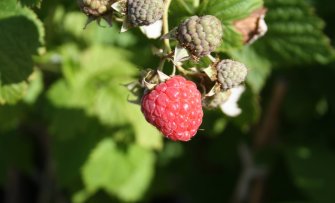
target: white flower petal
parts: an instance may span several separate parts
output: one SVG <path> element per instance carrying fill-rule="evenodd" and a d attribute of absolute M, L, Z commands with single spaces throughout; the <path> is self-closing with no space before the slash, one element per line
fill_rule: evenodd
<path fill-rule="evenodd" d="M 162 33 L 163 24 L 162 20 L 159 20 L 154 23 L 150 25 L 146 26 L 141 26 L 140 29 L 149 39 L 156 39 L 160 37 Z"/>
<path fill-rule="evenodd" d="M 231 117 L 236 117 L 242 113 L 242 111 L 238 106 L 238 102 L 241 96 L 245 90 L 245 87 L 243 86 L 239 86 L 231 89 L 231 94 L 226 102 L 220 106 L 221 110 L 227 115 Z"/>

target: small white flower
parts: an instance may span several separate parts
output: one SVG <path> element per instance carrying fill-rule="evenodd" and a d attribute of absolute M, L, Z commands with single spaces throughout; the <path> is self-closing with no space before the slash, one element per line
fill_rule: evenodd
<path fill-rule="evenodd" d="M 242 111 L 238 106 L 238 102 L 241 96 L 245 91 L 245 87 L 243 86 L 239 86 L 230 89 L 231 93 L 227 101 L 224 102 L 220 107 L 223 112 L 227 115 L 231 117 L 236 117 L 242 113 Z"/>

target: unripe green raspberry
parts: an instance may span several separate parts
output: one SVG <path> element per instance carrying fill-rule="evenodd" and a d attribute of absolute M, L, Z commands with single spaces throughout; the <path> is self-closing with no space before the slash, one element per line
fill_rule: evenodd
<path fill-rule="evenodd" d="M 128 20 L 131 25 L 135 27 L 149 25 L 154 23 L 160 19 L 162 18 L 164 9 L 164 4 L 163 0 L 128 0 L 127 13 Z"/>
<path fill-rule="evenodd" d="M 178 26 L 176 36 L 178 40 L 182 47 L 186 48 L 193 56 L 199 57 L 207 55 L 216 50 L 216 48 L 220 46 L 222 40 L 223 34 L 223 29 L 220 20 L 215 17 L 216 16 L 207 15 L 202 17 L 194 16 L 190 17 Z"/>
<path fill-rule="evenodd" d="M 79 0 L 79 5 L 83 12 L 88 15 L 97 17 L 101 16 L 111 10 L 111 6 L 114 1 L 115 0 Z"/>
<path fill-rule="evenodd" d="M 216 65 L 217 75 L 217 79 L 219 83 L 220 83 L 223 90 L 226 90 L 237 86 L 244 82 L 246 78 L 248 70 L 247 69 L 245 65 L 239 62 L 231 60 L 223 60 Z"/>

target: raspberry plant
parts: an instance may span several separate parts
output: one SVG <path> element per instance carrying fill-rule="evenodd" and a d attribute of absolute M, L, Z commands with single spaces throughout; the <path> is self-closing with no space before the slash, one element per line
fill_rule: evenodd
<path fill-rule="evenodd" d="M 327 0 L 182 0 L 84 0 L 71 1 L 8 0 L 0 2 L 0 195 L 2 201 L 31 202 L 184 202 L 318 202 L 322 203 L 335 202 L 333 191 L 335 180 L 332 174 L 335 169 L 333 128 L 335 102 L 332 85 L 334 74 L 334 60 L 334 2 Z"/>
<path fill-rule="evenodd" d="M 121 32 L 127 31 L 129 28 L 140 27 L 146 27 L 142 31 L 149 36 L 153 29 L 163 30 L 164 48 L 158 48 L 157 53 L 160 58 L 160 63 L 155 70 L 146 70 L 138 82 L 130 83 L 127 87 L 136 96 L 147 121 L 156 127 L 169 139 L 183 141 L 189 141 L 196 133 L 202 121 L 203 113 L 201 108 L 202 100 L 206 100 L 206 97 L 214 97 L 224 94 L 228 97 L 230 96 L 230 89 L 242 84 L 246 78 L 247 68 L 242 64 L 235 62 L 228 65 L 223 61 L 216 64 L 218 59 L 213 58 L 211 55 L 221 44 L 224 30 L 221 21 L 213 15 L 191 16 L 170 31 L 168 17 L 171 0 L 130 0 L 108 1 L 93 0 L 89 1 L 78 2 L 84 13 L 90 17 L 91 15 L 100 16 L 107 12 L 106 6 L 109 5 L 109 9 L 114 9 L 118 14 L 109 17 L 121 18 L 123 22 Z M 186 60 L 192 60 L 197 64 L 205 55 L 209 58 L 211 63 L 207 69 L 215 69 L 213 72 L 209 71 L 196 64 L 191 71 L 185 69 L 183 65 Z M 169 77 L 162 72 L 166 61 L 172 62 L 172 79 L 167 80 Z M 196 85 L 188 87 L 188 83 L 178 81 L 179 77 L 175 77 L 176 71 L 180 74 L 196 82 Z M 174 39 L 178 41 L 174 52 L 170 45 L 170 39 Z M 161 27 L 158 23 L 156 27 L 148 27 L 162 20 Z M 226 99 L 221 102 L 214 106 L 221 106 L 226 100 Z M 253 35 L 253 30 L 250 31 L 249 35 Z M 197 96 L 191 95 L 194 91 Z M 188 94 L 188 88 L 192 89 Z"/>

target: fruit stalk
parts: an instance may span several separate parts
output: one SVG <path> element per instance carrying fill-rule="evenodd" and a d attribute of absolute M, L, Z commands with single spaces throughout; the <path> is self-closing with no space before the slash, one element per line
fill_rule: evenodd
<path fill-rule="evenodd" d="M 163 16 L 163 35 L 164 35 L 169 33 L 169 29 L 168 14 L 169 9 L 171 2 L 171 0 L 165 0 L 165 6 Z M 170 53 L 171 51 L 170 43 L 169 39 L 164 39 L 165 51 L 166 54 Z"/>
<path fill-rule="evenodd" d="M 163 35 L 168 34 L 169 32 L 169 27 L 168 14 L 169 8 L 171 4 L 171 0 L 165 0 L 164 3 L 165 4 L 164 8 L 163 19 L 162 17 L 163 25 Z M 171 51 L 170 40 L 168 39 L 164 39 L 164 53 L 165 55 L 169 55 Z M 166 57 L 165 57 L 163 58 L 162 58 L 159 65 L 157 69 L 161 71 L 162 71 L 163 68 L 166 60 Z"/>

